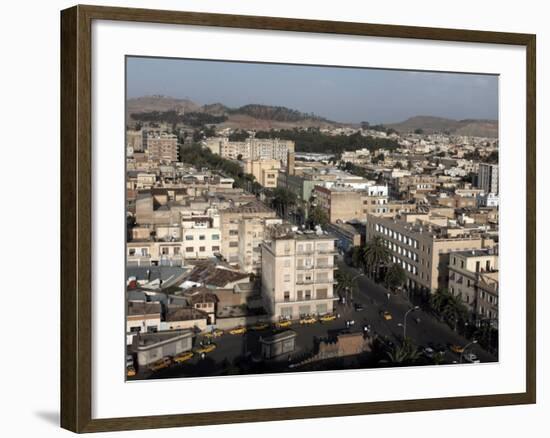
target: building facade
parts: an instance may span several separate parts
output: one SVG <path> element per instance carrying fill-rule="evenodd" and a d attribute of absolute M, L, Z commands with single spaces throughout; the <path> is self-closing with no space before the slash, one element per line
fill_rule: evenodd
<path fill-rule="evenodd" d="M 499 194 L 499 184 L 498 165 L 483 163 L 479 163 L 478 182 L 478 187 L 488 193 Z"/>
<path fill-rule="evenodd" d="M 327 234 L 301 234 L 297 232 L 283 232 L 279 235 L 272 236 L 272 240 L 262 243 L 262 294 L 265 306 L 274 321 L 282 319 L 296 319 L 304 315 L 320 315 L 334 312 L 334 301 L 338 299 L 334 294 L 334 257 L 336 253 L 335 238 Z"/>

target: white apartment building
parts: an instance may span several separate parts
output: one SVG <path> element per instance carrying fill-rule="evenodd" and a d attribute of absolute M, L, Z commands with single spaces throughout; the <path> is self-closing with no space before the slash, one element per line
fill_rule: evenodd
<path fill-rule="evenodd" d="M 335 237 L 327 234 L 288 232 L 283 231 L 281 235 L 273 237 L 270 241 L 264 242 L 261 247 L 262 253 L 262 293 L 265 305 L 271 315 L 273 322 L 282 319 L 297 319 L 301 316 L 314 314 L 320 315 L 334 312 L 334 301 L 338 299 L 334 294 L 334 255 L 336 254 Z"/>
<path fill-rule="evenodd" d="M 217 254 L 221 254 L 221 235 L 219 214 L 212 214 L 208 216 L 194 216 L 182 217 L 182 237 L 183 255 L 184 259 L 204 259 L 213 257 Z"/>

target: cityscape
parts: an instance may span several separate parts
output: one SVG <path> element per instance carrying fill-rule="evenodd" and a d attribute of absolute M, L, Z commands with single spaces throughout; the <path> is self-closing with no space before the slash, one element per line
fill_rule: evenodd
<path fill-rule="evenodd" d="M 126 129 L 125 138 L 126 166 L 126 380 L 133 380 L 416 366 L 473 365 L 498 361 L 499 255 L 498 76 L 469 74 L 129 57 L 127 61 Z"/>

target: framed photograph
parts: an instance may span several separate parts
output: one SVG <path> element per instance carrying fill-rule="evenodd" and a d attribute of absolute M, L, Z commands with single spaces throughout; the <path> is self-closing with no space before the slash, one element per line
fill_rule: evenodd
<path fill-rule="evenodd" d="M 156 428 L 535 403 L 536 188 L 535 183 L 535 35 L 481 31 L 87 6 L 76 6 L 61 12 L 61 427 L 77 432 Z"/>

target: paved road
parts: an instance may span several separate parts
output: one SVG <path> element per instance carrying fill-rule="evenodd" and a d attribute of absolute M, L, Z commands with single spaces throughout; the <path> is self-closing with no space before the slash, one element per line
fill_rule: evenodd
<path fill-rule="evenodd" d="M 388 294 L 387 289 L 375 283 L 364 275 L 356 279 L 356 287 L 354 291 L 354 302 L 363 304 L 366 309 L 362 312 L 353 312 L 353 306 L 346 306 L 347 310 L 346 317 L 356 318 L 363 324 L 370 324 L 375 332 L 383 336 L 387 336 L 394 340 L 400 339 L 403 335 L 404 314 L 413 306 L 405 298 L 397 294 Z M 446 324 L 439 321 L 429 313 L 419 309 L 409 313 L 407 318 L 406 335 L 412 339 L 416 345 L 425 347 L 431 344 L 447 347 L 448 343 L 463 346 L 467 345 L 470 341 L 456 333 Z M 477 345 L 471 345 L 467 352 L 475 353 L 482 362 L 493 362 L 498 359 Z M 445 362 L 449 363 L 460 360 L 460 355 L 453 353 L 447 349 Z M 340 262 L 338 267 L 342 271 L 347 271 L 356 276 L 358 271 Z M 385 309 L 392 315 L 392 320 L 388 321 L 384 320 L 380 314 Z M 420 318 L 420 322 L 415 322 L 416 318 Z"/>
<path fill-rule="evenodd" d="M 296 342 L 298 349 L 291 358 L 292 362 L 311 353 L 314 349 L 317 339 L 331 337 L 347 329 L 346 321 L 354 320 L 356 324 L 348 328 L 352 331 L 362 331 L 364 326 L 370 326 L 372 332 L 392 342 L 399 342 L 403 335 L 404 314 L 411 308 L 411 303 L 399 295 L 391 294 L 384 288 L 366 277 L 362 276 L 356 279 L 353 301 L 345 304 L 337 303 L 336 312 L 341 316 L 337 320 L 327 323 L 319 323 L 302 326 L 296 323 L 291 327 L 297 334 Z M 154 378 L 234 374 L 246 369 L 250 372 L 267 372 L 261 368 L 255 369 L 250 358 L 259 354 L 260 348 L 259 337 L 274 334 L 270 328 L 259 332 L 250 331 L 245 335 L 234 335 L 226 334 L 214 340 L 217 346 L 216 350 L 208 354 L 206 359 L 200 359 L 197 355 L 187 362 L 153 374 L 149 372 L 141 372 L 136 378 Z M 451 363 L 460 361 L 460 355 L 450 351 L 447 346 L 451 344 L 465 346 L 470 342 L 455 332 L 444 323 L 439 321 L 430 314 L 419 309 L 408 314 L 407 321 L 407 334 L 419 347 L 425 347 L 430 345 L 439 346 L 446 350 L 443 363 Z M 498 359 L 476 345 L 472 345 L 467 351 L 476 354 L 482 362 L 493 362 Z M 287 362 L 283 361 L 270 366 L 269 371 L 288 371 Z M 339 261 L 339 269 L 357 275 L 358 271 Z M 380 314 L 387 310 L 392 316 L 391 320 L 385 320 Z M 358 312 L 353 304 L 362 304 L 363 310 Z M 195 342 L 202 340 L 200 335 Z"/>

